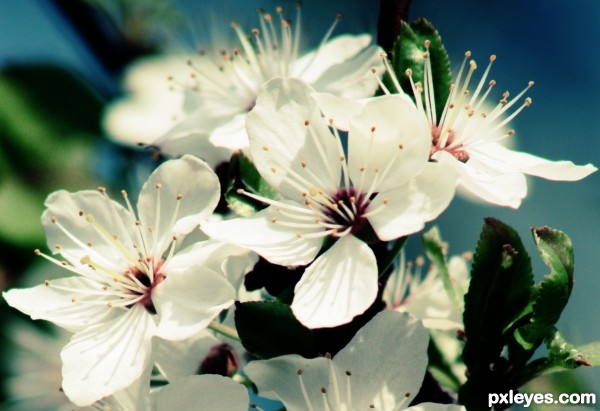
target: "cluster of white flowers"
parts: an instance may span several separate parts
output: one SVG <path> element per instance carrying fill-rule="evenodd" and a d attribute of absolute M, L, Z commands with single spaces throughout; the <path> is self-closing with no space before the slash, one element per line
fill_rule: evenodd
<path fill-rule="evenodd" d="M 367 310 L 377 298 L 383 268 L 370 244 L 393 241 L 417 232 L 447 209 L 459 185 L 490 203 L 517 208 L 527 192 L 524 173 L 559 180 L 579 180 L 596 170 L 594 166 L 550 161 L 504 148 L 497 141 L 513 134 L 504 128 L 531 100 L 527 98 L 519 109 L 508 114 L 528 88 L 509 102 L 506 95 L 490 113 L 479 112 L 490 91 L 482 93 L 490 67 L 472 91 L 469 86 L 476 63 L 463 63 L 440 119 L 436 118 L 428 43 L 423 44 L 424 84 L 413 84 L 414 96 L 404 94 L 394 73 L 390 71 L 397 93 L 372 97 L 382 83 L 377 74 L 390 69 L 385 56 L 368 35 L 331 37 L 334 23 L 316 50 L 300 55 L 300 24 L 291 25 L 278 8 L 277 17 L 262 12 L 259 26 L 248 38 L 237 24 L 233 24 L 240 45 L 216 60 L 208 54 L 180 61 L 181 66 L 173 69 L 173 56 L 166 59 L 175 90 L 166 97 L 145 86 L 144 77 L 155 87 L 153 73 L 162 62 L 136 67 L 131 97 L 112 106 L 105 125 L 115 138 L 155 146 L 172 158 L 158 167 L 142 188 L 135 208 L 123 190 L 124 206 L 108 197 L 108 189 L 70 193 L 61 190 L 48 196 L 42 220 L 49 247 L 59 258 L 36 249 L 37 254 L 74 275 L 48 281 L 36 287 L 3 293 L 8 304 L 34 318 L 50 321 L 74 334 L 62 351 L 62 390 L 77 406 L 100 404 L 111 409 L 140 410 L 206 409 L 235 410 L 260 407 L 250 404 L 246 388 L 231 378 L 211 375 L 194 376 L 210 349 L 231 350 L 231 368 L 242 368 L 241 347 L 215 339 L 212 329 L 236 338 L 230 323 L 233 302 L 243 299 L 243 279 L 260 257 L 275 265 L 305 268 L 290 306 L 296 318 L 308 329 L 342 326 Z M 337 355 L 308 359 L 293 355 L 249 362 L 242 371 L 258 388 L 259 395 L 282 401 L 288 410 L 398 410 L 407 408 L 420 389 L 427 364 L 428 333 L 422 322 L 408 314 L 391 310 L 375 315 Z M 210 218 L 222 192 L 213 167 L 241 149 L 251 159 L 262 178 L 280 195 L 271 199 L 241 188 L 238 193 L 267 207 L 249 217 Z M 434 272 L 422 282 L 406 279 L 402 263 L 396 274 L 403 285 L 388 302 L 421 317 L 431 328 L 461 327 L 459 308 L 427 306 L 444 288 Z M 151 373 L 163 375 L 170 384 L 150 391 Z M 459 406 L 423 404 L 409 408 L 415 410 L 455 410 Z M 186 70 L 191 77 L 177 79 Z"/>

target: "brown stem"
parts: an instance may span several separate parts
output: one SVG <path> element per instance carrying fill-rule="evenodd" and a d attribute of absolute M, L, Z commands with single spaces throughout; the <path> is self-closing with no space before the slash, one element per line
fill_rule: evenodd
<path fill-rule="evenodd" d="M 391 51 L 394 43 L 400 33 L 402 20 L 407 22 L 411 0 L 380 0 L 380 9 L 378 21 L 377 43 L 385 50 L 389 52 Z"/>

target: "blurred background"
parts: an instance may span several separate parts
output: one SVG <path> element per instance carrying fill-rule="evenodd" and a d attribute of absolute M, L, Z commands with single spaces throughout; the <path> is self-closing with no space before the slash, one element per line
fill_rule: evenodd
<path fill-rule="evenodd" d="M 0 2 L 0 288 L 29 285 L 50 277 L 47 266 L 33 256 L 33 249 L 46 247 L 39 221 L 45 197 L 55 189 L 80 190 L 101 185 L 135 191 L 154 165 L 150 153 L 112 142 L 101 129 L 103 106 L 122 94 L 123 69 L 138 57 L 149 54 L 225 46 L 233 34 L 229 24 L 235 19 L 247 30 L 257 25 L 256 10 L 260 6 L 271 12 L 280 4 L 292 10 L 293 1 L 103 0 L 22 0 Z M 512 123 L 516 130 L 515 145 L 520 149 L 550 159 L 569 159 L 578 164 L 593 163 L 600 166 L 600 134 L 595 124 L 600 118 L 600 2 L 593 0 L 570 2 L 527 0 L 516 2 L 461 0 L 450 2 L 412 0 L 409 18 L 427 17 L 439 29 L 455 69 L 468 49 L 477 61 L 486 62 L 490 54 L 498 55 L 491 76 L 498 82 L 497 93 L 505 89 L 517 93 L 532 79 L 536 84 L 529 94 L 534 103 Z M 529 193 L 519 210 L 502 209 L 457 198 L 437 222 L 452 254 L 474 249 L 485 216 L 494 216 L 517 229 L 535 262 L 534 269 L 538 279 L 548 271 L 538 257 L 528 228 L 545 225 L 565 231 L 572 238 L 576 258 L 574 291 L 559 325 L 564 336 L 575 345 L 600 339 L 600 173 L 596 173 L 581 182 L 563 183 L 530 179 Z M 2 350 L 0 364 L 3 377 L 2 398 L 12 395 L 43 395 L 41 381 L 18 381 L 12 377 L 40 368 L 36 353 L 54 350 L 58 354 L 64 336 L 44 334 L 37 343 L 26 343 L 37 330 L 0 302 Z M 303 6 L 303 47 L 316 45 L 339 11 L 345 14 L 335 33 L 376 32 L 378 13 L 377 1 L 327 1 L 305 0 Z M 600 393 L 600 371 L 580 369 L 553 377 L 567 393 L 570 389 Z M 414 237 L 408 244 L 409 254 L 420 254 L 420 242 Z M 43 399 L 41 409 L 60 409 Z M 30 405 L 12 409 L 35 409 Z"/>

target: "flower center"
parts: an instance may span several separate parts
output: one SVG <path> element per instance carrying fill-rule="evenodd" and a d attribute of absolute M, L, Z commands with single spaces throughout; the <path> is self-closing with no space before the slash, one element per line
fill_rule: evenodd
<path fill-rule="evenodd" d="M 477 68 L 476 62 L 471 59 L 471 51 L 465 52 L 464 59 L 453 84 L 450 85 L 450 92 L 442 110 L 436 111 L 436 95 L 434 91 L 433 74 L 429 49 L 430 41 L 424 41 L 423 65 L 423 82 L 413 80 L 413 69 L 407 68 L 405 72 L 409 80 L 417 109 L 424 115 L 431 127 L 432 145 L 430 151 L 430 159 L 435 162 L 435 154 L 443 150 L 465 164 L 470 159 L 469 148 L 477 145 L 499 141 L 514 135 L 514 130 L 506 130 L 505 126 L 511 121 L 525 108 L 532 104 L 531 98 L 525 98 L 520 106 L 514 106 L 534 84 L 531 80 L 516 97 L 509 100 L 509 93 L 505 92 L 495 106 L 489 104 L 488 96 L 496 84 L 494 80 L 487 80 L 493 63 L 496 59 L 496 55 L 491 55 L 487 66 L 480 80 L 472 87 L 471 81 Z M 400 83 L 389 63 L 386 54 L 382 53 L 382 58 L 387 71 L 390 75 L 397 93 L 403 93 Z M 384 94 L 392 94 L 389 90 L 376 75 Z M 372 70 L 373 74 L 377 72 L 376 68 Z"/>
<path fill-rule="evenodd" d="M 359 192 L 353 187 L 345 187 L 338 190 L 332 197 L 330 206 L 324 209 L 323 214 L 332 224 L 336 224 L 340 226 L 335 233 L 339 235 L 354 234 L 361 230 L 368 222 L 364 215 L 368 206 L 369 201 L 365 199 L 365 195 Z"/>
<path fill-rule="evenodd" d="M 131 292 L 131 293 L 142 297 L 136 302 L 126 307 L 128 308 L 134 307 L 132 305 L 138 304 L 142 305 L 150 314 L 158 314 L 152 300 L 152 293 L 154 288 L 164 280 L 166 276 L 160 272 L 160 270 L 165 260 L 161 258 L 152 268 L 154 274 L 151 279 L 148 275 L 136 267 L 132 267 L 129 271 L 128 276 L 144 287 Z"/>

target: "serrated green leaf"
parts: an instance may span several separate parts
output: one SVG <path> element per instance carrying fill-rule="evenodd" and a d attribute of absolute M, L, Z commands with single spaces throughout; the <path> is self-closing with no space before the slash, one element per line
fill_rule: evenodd
<path fill-rule="evenodd" d="M 445 290 L 453 304 L 462 312 L 463 308 L 463 301 L 459 298 L 459 294 L 451 279 L 447 266 L 446 257 L 443 248 L 443 242 L 438 227 L 436 225 L 422 235 L 422 241 L 425 252 L 428 258 L 430 259 L 437 269 L 444 286 Z"/>
<path fill-rule="evenodd" d="M 559 319 L 561 314 L 569 299 L 573 285 L 573 250 L 570 238 L 563 232 L 546 227 L 532 228 L 533 237 L 539 253 L 544 262 L 550 268 L 550 273 L 545 276 L 537 289 L 536 297 L 533 304 L 533 312 L 529 323 L 517 329 L 514 336 L 526 352 L 519 354 L 519 362 L 523 363 L 532 356 L 534 351 L 540 345 Z"/>
<path fill-rule="evenodd" d="M 263 301 L 259 302 L 236 303 L 235 319 L 236 327 L 242 343 L 246 350 L 256 356 L 265 359 L 288 354 L 298 354 L 307 358 L 313 357 L 317 354 L 314 333 L 297 321 L 292 312 L 290 306 L 277 301 Z"/>
<path fill-rule="evenodd" d="M 450 60 L 438 32 L 430 22 L 425 19 L 419 19 L 409 25 L 403 21 L 400 34 L 394 45 L 392 53 L 392 68 L 401 85 L 403 91 L 412 97 L 413 93 L 409 79 L 406 74 L 406 69 L 411 69 L 413 81 L 424 83 L 424 56 L 425 48 L 424 44 L 426 40 L 430 41 L 429 50 L 434 88 L 434 96 L 437 118 L 440 118 L 445 104 L 448 98 L 452 79 L 451 74 Z"/>
<path fill-rule="evenodd" d="M 507 339 L 507 330 L 522 316 L 528 305 L 533 283 L 530 259 L 516 231 L 498 220 L 487 217 L 477 246 L 473 261 L 470 286 L 465 298 L 465 311 L 463 316 L 466 336 L 466 342 L 462 357 L 472 376 L 476 377 L 478 373 L 489 369 L 489 366 L 497 360 Z"/>

